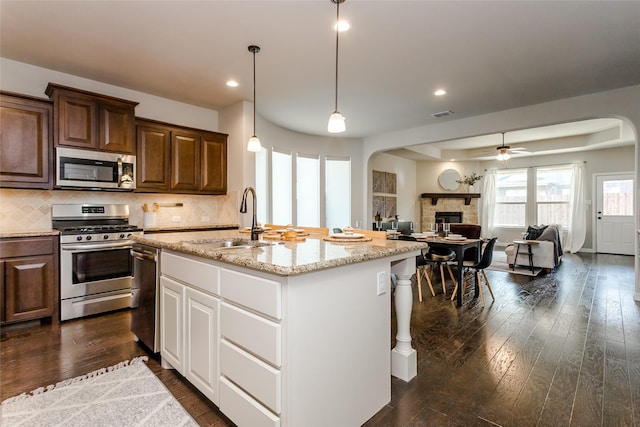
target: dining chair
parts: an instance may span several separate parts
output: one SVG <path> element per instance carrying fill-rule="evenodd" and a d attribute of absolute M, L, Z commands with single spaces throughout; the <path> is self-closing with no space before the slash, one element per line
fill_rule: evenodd
<path fill-rule="evenodd" d="M 446 265 L 451 279 L 457 288 L 457 282 L 448 263 L 455 260 L 456 256 L 453 250 L 446 248 L 438 248 L 432 247 L 422 251 L 421 255 L 416 257 L 416 278 L 420 303 L 423 301 L 422 290 L 422 278 L 425 277 L 433 297 L 435 293 L 431 280 L 427 271 L 428 266 L 432 273 L 434 265 L 439 267 L 441 277 L 443 293 L 446 295 L 446 291 L 444 269 L 444 265 Z M 417 241 L 417 239 L 411 236 L 399 235 L 398 240 Z"/>
<path fill-rule="evenodd" d="M 490 283 L 484 270 L 491 265 L 493 252 L 497 237 L 493 237 L 487 242 L 482 253 L 482 256 L 479 262 L 468 261 L 464 261 L 463 265 L 466 271 L 472 270 L 475 275 L 475 279 L 478 286 L 482 307 L 485 306 L 483 293 L 482 289 L 481 274 L 493 300 L 495 299 Z M 453 301 L 457 294 L 458 290 L 458 285 L 456 284 L 451 300 Z M 466 278 L 464 278 L 462 286 L 462 291 L 463 293 L 466 286 Z"/>
<path fill-rule="evenodd" d="M 482 226 L 478 224 L 464 223 L 450 223 L 450 233 L 459 234 L 467 238 L 472 239 L 479 239 L 481 236 Z M 475 261 L 477 258 L 478 260 L 477 247 L 467 249 L 464 253 L 463 260 L 466 261 Z"/>
<path fill-rule="evenodd" d="M 433 297 L 435 294 L 427 269 L 428 266 L 431 273 L 435 267 L 439 268 L 443 293 L 445 296 L 446 294 L 444 266 L 446 265 L 449 275 L 453 283 L 457 288 L 457 282 L 454 276 L 449 263 L 454 261 L 456 258 L 455 252 L 448 248 L 430 247 L 427 252 L 423 253 L 425 263 L 418 277 L 419 300 L 422 301 L 421 294 L 421 276 L 426 278 Z"/>

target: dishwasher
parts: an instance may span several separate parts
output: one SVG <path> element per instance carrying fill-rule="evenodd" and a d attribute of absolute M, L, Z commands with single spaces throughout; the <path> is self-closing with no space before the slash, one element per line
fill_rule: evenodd
<path fill-rule="evenodd" d="M 159 293 L 158 289 L 159 275 L 159 249 L 134 242 L 131 252 L 134 264 L 134 272 L 131 293 L 131 331 L 135 336 L 137 341 L 141 342 L 153 353 L 158 353 L 160 349 L 159 310 Z"/>

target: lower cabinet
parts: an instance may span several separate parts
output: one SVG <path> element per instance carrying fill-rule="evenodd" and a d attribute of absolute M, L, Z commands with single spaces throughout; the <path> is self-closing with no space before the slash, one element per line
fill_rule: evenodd
<path fill-rule="evenodd" d="M 162 251 L 161 256 L 161 276 L 160 280 L 161 292 L 161 355 L 163 367 L 175 369 L 187 379 L 216 405 L 218 405 L 219 361 L 219 313 L 220 301 L 216 296 L 218 268 L 206 263 L 190 258 L 178 256 Z"/>
<path fill-rule="evenodd" d="M 391 320 L 390 293 L 377 294 L 377 279 L 381 275 L 388 276 L 390 268 L 388 259 L 379 259 L 303 274 L 285 277 L 163 249 L 161 259 L 162 313 L 162 366 L 175 368 L 212 401 L 235 424 L 242 427 L 326 426 L 361 425 L 389 403 L 391 395 L 391 354 L 389 341 Z"/>
<path fill-rule="evenodd" d="M 0 261 L 0 323 L 11 323 L 50 317 L 53 322 L 58 322 L 58 238 L 54 236 L 4 239 L 0 241 L 0 253 L 2 257 Z"/>
<path fill-rule="evenodd" d="M 160 303 L 161 307 L 161 354 L 163 366 L 166 362 L 183 375 L 185 374 L 184 365 L 184 313 L 185 286 L 166 277 L 162 276 L 160 279 L 161 289 Z"/>
<path fill-rule="evenodd" d="M 187 288 L 185 302 L 185 325 L 186 329 L 185 356 L 185 371 L 184 376 L 206 396 L 214 403 L 218 403 L 218 382 L 219 372 L 218 368 L 219 340 L 218 334 L 219 300 L 195 289 Z"/>

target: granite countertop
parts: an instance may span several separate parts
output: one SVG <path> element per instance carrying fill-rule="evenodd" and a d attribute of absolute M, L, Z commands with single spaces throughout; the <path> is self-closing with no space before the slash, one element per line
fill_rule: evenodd
<path fill-rule="evenodd" d="M 303 242 L 277 242 L 262 240 L 253 243 L 261 246 L 238 249 L 209 249 L 200 243 L 212 240 L 229 239 L 250 239 L 249 235 L 235 230 L 202 231 L 171 233 L 158 233 L 132 237 L 135 241 L 156 247 L 175 251 L 282 276 L 290 276 L 381 258 L 407 253 L 425 248 L 426 244 L 422 242 L 401 241 L 375 239 L 367 242 L 359 242 L 337 243 L 324 241 L 322 238 L 308 237 Z"/>
<path fill-rule="evenodd" d="M 153 233 L 161 232 L 196 231 L 210 230 L 221 229 L 238 229 L 240 224 L 210 224 L 208 225 L 177 225 L 165 226 L 143 227 L 144 232 Z"/>
<path fill-rule="evenodd" d="M 36 231 L 22 231 L 4 232 L 0 232 L 0 239 L 9 238 L 32 237 L 49 236 L 56 236 L 60 234 L 58 230 L 40 230 Z"/>

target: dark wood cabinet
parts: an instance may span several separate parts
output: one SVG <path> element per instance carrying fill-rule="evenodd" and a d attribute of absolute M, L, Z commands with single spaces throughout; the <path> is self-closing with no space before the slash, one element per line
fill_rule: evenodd
<path fill-rule="evenodd" d="M 2 258 L 0 268 L 0 323 L 9 323 L 50 317 L 53 322 L 59 322 L 58 309 L 59 302 L 58 293 L 58 238 L 54 236 L 4 239 L 0 240 L 0 253 Z"/>
<path fill-rule="evenodd" d="M 45 92 L 53 100 L 54 110 L 54 146 L 67 146 L 86 149 L 131 154 L 136 153 L 135 106 L 139 103 L 49 83 Z"/>
<path fill-rule="evenodd" d="M 181 130 L 176 130 L 172 132 L 171 148 L 171 190 L 175 192 L 198 192 L 200 189 L 200 167 L 201 139 L 198 133 Z"/>
<path fill-rule="evenodd" d="M 137 192 L 164 192 L 194 194 L 226 194 L 227 182 L 227 134 L 189 128 L 146 119 L 137 119 Z"/>
<path fill-rule="evenodd" d="M 215 194 L 226 194 L 227 182 L 227 135 L 208 133 L 202 136 L 201 149 L 201 190 Z"/>
<path fill-rule="evenodd" d="M 53 185 L 53 148 L 51 127 L 52 123 L 52 105 L 50 101 L 6 92 L 0 92 L 0 187 L 15 188 L 30 188 L 51 189 Z"/>
<path fill-rule="evenodd" d="M 169 192 L 170 186 L 171 130 L 167 127 L 151 123 L 139 123 L 137 125 L 137 189 L 140 191 L 154 191 Z"/>

